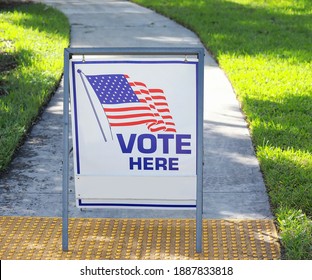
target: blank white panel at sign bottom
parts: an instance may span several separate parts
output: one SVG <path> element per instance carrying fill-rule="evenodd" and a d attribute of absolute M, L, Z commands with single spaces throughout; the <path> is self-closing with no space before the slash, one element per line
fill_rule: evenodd
<path fill-rule="evenodd" d="M 172 205 L 178 207 L 196 206 L 196 184 L 197 178 L 196 176 L 174 177 L 147 177 L 132 177 L 98 176 L 76 176 L 75 184 L 76 186 L 76 197 L 78 200 L 77 207 L 84 207 L 88 206 L 99 207 L 110 205 L 111 206 L 123 204 L 124 205 L 157 205 L 165 207 Z M 86 203 L 81 203 L 82 200 Z"/>

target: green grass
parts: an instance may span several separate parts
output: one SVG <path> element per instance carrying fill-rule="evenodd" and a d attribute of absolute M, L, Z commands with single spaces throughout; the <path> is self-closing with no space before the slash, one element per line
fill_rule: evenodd
<path fill-rule="evenodd" d="M 133 0 L 135 2 L 151 8 L 177 21 L 197 33 L 203 43 L 210 51 L 228 76 L 240 101 L 250 127 L 252 138 L 265 180 L 273 210 L 275 214 L 280 232 L 281 240 L 285 250 L 284 259 L 312 259 L 312 253 L 312 74 L 312 1 L 308 0 L 170 0 Z"/>
<path fill-rule="evenodd" d="M 40 4 L 25 4 L 6 8 L 2 5 L 0 8 L 0 63 L 3 67 L 0 67 L 0 171 L 4 170 L 12 158 L 16 149 L 20 144 L 32 124 L 36 119 L 42 107 L 48 101 L 58 84 L 63 70 L 63 49 L 69 45 L 69 24 L 67 18 L 58 11 L 50 7 Z"/>

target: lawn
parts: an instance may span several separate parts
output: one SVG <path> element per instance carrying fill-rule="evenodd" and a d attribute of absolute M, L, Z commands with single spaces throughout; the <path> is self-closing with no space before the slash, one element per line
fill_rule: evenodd
<path fill-rule="evenodd" d="M 40 4 L 28 4 L 18 5 L 14 4 L 8 5 L 3 2 L 0 5 L 0 39 L 0 172 L 3 172 L 12 158 L 16 150 L 22 142 L 25 136 L 37 118 L 43 107 L 48 101 L 58 85 L 63 71 L 63 54 L 64 48 L 69 46 L 69 24 L 67 18 L 60 12 L 50 7 Z"/>
<path fill-rule="evenodd" d="M 290 259 L 312 259 L 312 90 L 312 1 L 308 0 L 160 0 L 132 0 L 137 3 L 153 9 L 171 18 L 197 33 L 205 46 L 209 50 L 230 79 L 248 121 L 253 142 L 265 181 L 278 226 L 284 251 L 283 258 Z"/>

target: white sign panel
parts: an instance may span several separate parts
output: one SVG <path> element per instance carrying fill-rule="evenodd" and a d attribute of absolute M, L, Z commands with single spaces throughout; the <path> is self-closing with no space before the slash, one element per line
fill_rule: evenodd
<path fill-rule="evenodd" d="M 198 59 L 172 58 L 110 58 L 106 56 L 85 60 L 73 57 L 70 61 L 70 86 L 76 195 L 78 207 L 160 207 L 191 208 L 196 207 L 197 153 L 197 88 Z"/>

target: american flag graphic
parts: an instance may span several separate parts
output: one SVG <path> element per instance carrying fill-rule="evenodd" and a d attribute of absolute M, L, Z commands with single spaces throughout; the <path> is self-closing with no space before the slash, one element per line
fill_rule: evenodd
<path fill-rule="evenodd" d="M 111 127 L 130 126 L 145 124 L 150 132 L 156 132 L 161 131 L 172 132 L 176 132 L 175 125 L 173 121 L 163 89 L 153 88 L 148 88 L 144 83 L 140 82 L 130 81 L 129 75 L 117 74 L 110 74 L 108 75 L 85 75 L 103 107 L 105 113 Z"/>

